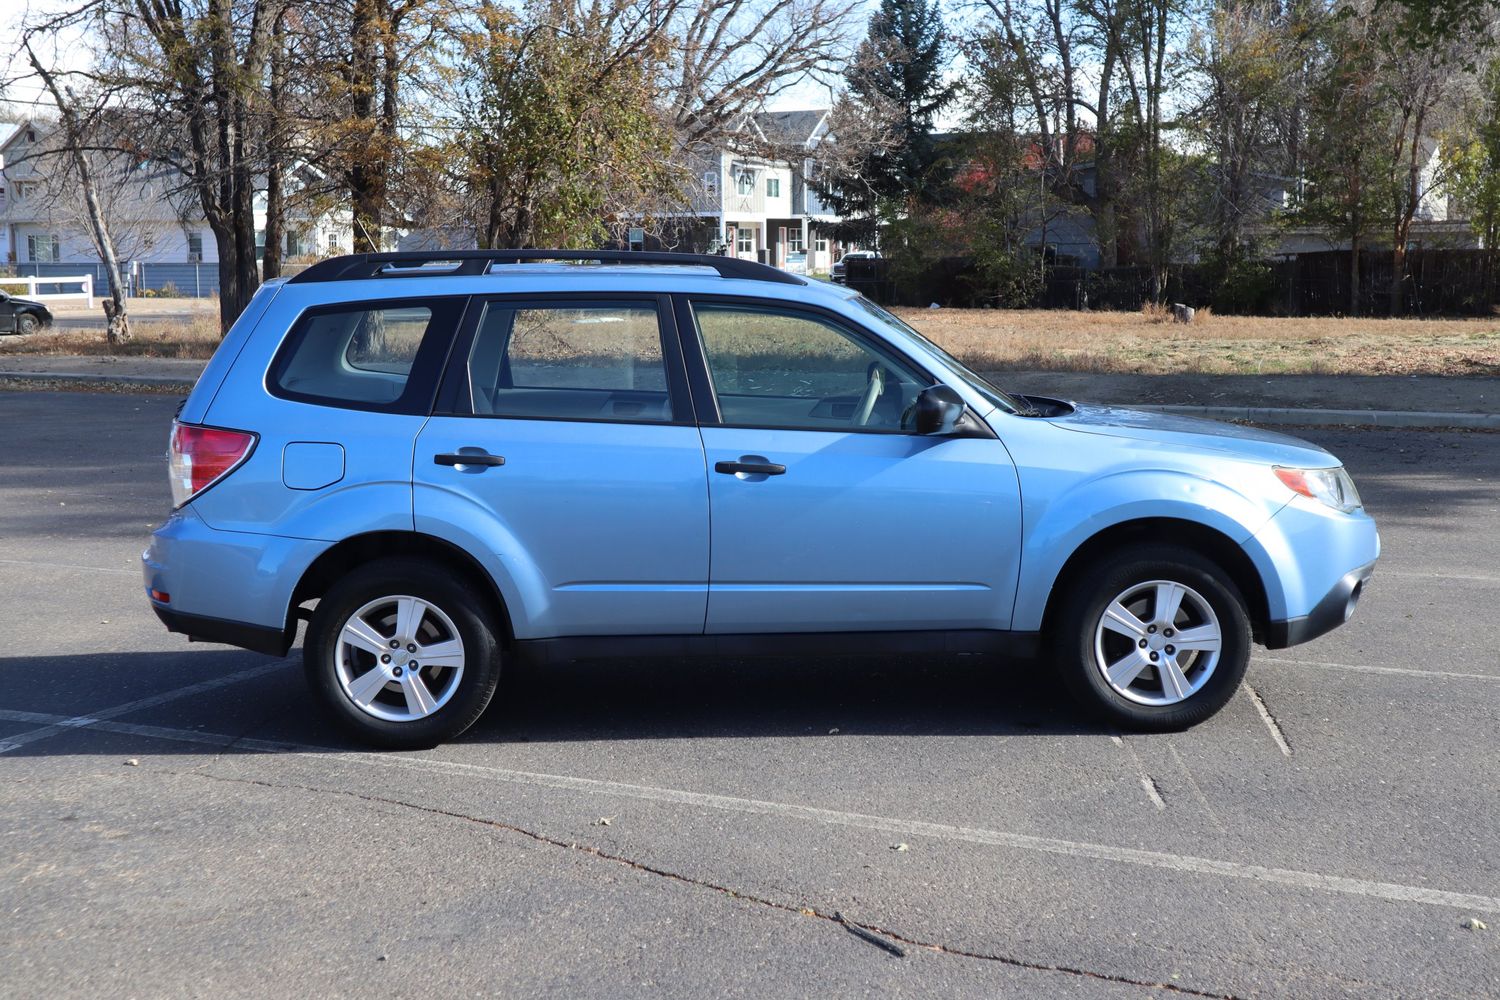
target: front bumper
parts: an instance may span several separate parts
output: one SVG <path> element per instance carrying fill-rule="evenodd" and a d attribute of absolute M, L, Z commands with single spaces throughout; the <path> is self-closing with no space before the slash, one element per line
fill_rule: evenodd
<path fill-rule="evenodd" d="M 1348 621 L 1363 593 L 1365 586 L 1372 577 L 1375 562 L 1371 562 L 1342 576 L 1334 586 L 1314 607 L 1309 614 L 1291 619 L 1267 622 L 1265 644 L 1268 649 L 1280 649 L 1307 642 L 1327 633 Z"/>

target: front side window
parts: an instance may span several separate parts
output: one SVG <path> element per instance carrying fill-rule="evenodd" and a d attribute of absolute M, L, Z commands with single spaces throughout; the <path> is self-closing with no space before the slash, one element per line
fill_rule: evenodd
<path fill-rule="evenodd" d="M 517 306 L 495 301 L 487 305 L 468 360 L 469 390 L 474 414 L 543 419 L 667 422 L 673 420 L 657 310 L 654 303 L 575 303 L 564 305 Z"/>
<path fill-rule="evenodd" d="M 862 429 L 895 432 L 910 428 L 910 404 L 931 381 L 905 361 L 820 316 L 771 306 L 694 302 L 692 310 L 724 424 L 732 425 L 830 430 Z"/>
<path fill-rule="evenodd" d="M 272 367 L 271 384 L 278 395 L 304 401 L 360 409 L 410 413 L 428 411 L 436 375 L 463 308 L 462 298 L 344 305 L 310 310 L 297 322 Z"/>

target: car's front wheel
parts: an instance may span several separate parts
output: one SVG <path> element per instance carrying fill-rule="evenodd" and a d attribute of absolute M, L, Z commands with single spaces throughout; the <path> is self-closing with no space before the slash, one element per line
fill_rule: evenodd
<path fill-rule="evenodd" d="M 1140 730 L 1174 730 L 1191 726 L 1213 715 L 1232 698 L 1247 669 L 1251 645 L 1250 623 L 1244 600 L 1230 577 L 1213 562 L 1195 552 L 1175 546 L 1140 545 L 1118 550 L 1079 578 L 1066 593 L 1053 638 L 1054 654 L 1070 692 L 1087 708 L 1119 726 Z"/>
<path fill-rule="evenodd" d="M 446 575 L 416 560 L 388 559 L 360 567 L 331 588 L 321 599 L 310 623 L 304 649 L 304 663 L 310 685 L 348 731 L 365 741 L 390 750 L 428 748 L 462 733 L 478 719 L 495 693 L 499 675 L 499 652 L 493 624 L 484 606 Z"/>
<path fill-rule="evenodd" d="M 18 334 L 27 335 L 37 332 L 42 326 L 41 320 L 35 315 L 31 313 L 21 313 L 16 318 L 16 329 Z"/>

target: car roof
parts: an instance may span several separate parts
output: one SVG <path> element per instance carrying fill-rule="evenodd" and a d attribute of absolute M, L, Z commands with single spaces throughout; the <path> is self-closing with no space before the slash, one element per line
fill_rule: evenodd
<path fill-rule="evenodd" d="M 471 251 L 442 253 L 352 255 L 324 260 L 280 283 L 305 304 L 440 295 L 649 292 L 730 295 L 811 303 L 846 300 L 858 294 L 838 285 L 799 276 L 755 262 L 701 255 L 604 251 Z"/>

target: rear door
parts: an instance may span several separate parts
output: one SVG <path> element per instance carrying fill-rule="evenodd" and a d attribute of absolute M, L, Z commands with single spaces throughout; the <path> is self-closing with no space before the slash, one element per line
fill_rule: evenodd
<path fill-rule="evenodd" d="M 826 312 L 780 304 L 704 297 L 679 305 L 679 318 L 703 423 L 713 529 L 707 631 L 711 633 L 983 629 L 1008 628 L 1018 572 L 1021 528 L 1018 477 L 1005 447 L 994 437 L 936 437 L 911 432 L 909 408 L 932 377 L 858 328 Z"/>
<path fill-rule="evenodd" d="M 417 438 L 414 468 L 416 526 L 485 550 L 509 578 L 512 624 L 518 638 L 622 634 L 696 634 L 703 630 L 708 576 L 708 500 L 702 443 L 696 427 L 670 311 L 657 296 L 493 298 L 475 301 L 451 362 L 436 412 Z"/>

